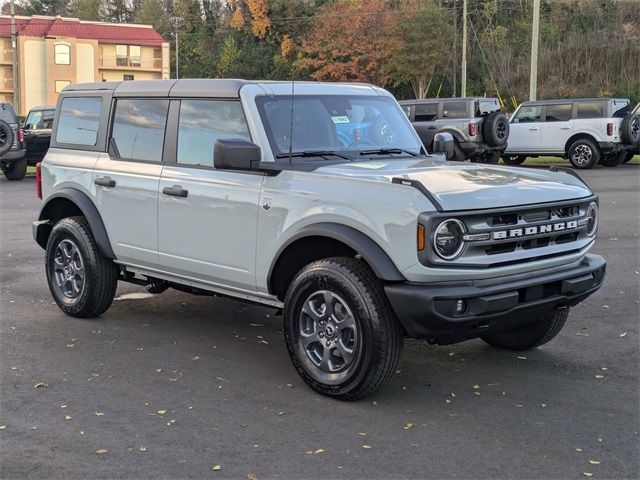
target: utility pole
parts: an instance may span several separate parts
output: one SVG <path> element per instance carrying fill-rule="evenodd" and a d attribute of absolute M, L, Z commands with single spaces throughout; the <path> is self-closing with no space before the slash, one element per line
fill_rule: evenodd
<path fill-rule="evenodd" d="M 532 35 L 531 52 L 530 81 L 530 89 L 529 100 L 536 100 L 537 96 L 537 80 L 538 58 L 539 32 L 540 6 L 540 0 L 534 0 L 533 5 Z"/>
<path fill-rule="evenodd" d="M 20 112 L 19 94 L 18 75 L 17 45 L 16 25 L 15 20 L 15 11 L 14 0 L 10 0 L 10 12 L 12 52 L 12 72 L 13 94 L 13 102 L 15 111 L 19 116 Z"/>
<path fill-rule="evenodd" d="M 453 0 L 453 28 L 454 32 L 453 53 L 453 75 L 452 96 L 456 98 L 457 86 L 457 74 L 458 62 L 457 51 L 458 45 L 457 12 L 457 0 Z"/>
<path fill-rule="evenodd" d="M 172 19 L 174 28 L 175 46 L 175 59 L 176 79 L 179 79 L 179 37 L 180 17 L 173 17 Z"/>
<path fill-rule="evenodd" d="M 466 97 L 467 71 L 467 0 L 463 0 L 463 19 L 462 60 L 461 87 L 461 97 Z"/>

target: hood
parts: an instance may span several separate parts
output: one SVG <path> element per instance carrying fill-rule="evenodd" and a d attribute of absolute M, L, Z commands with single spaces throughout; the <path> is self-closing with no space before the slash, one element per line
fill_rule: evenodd
<path fill-rule="evenodd" d="M 388 159 L 339 164 L 319 168 L 315 172 L 349 176 L 375 181 L 391 182 L 395 178 L 419 182 L 442 207 L 446 211 L 486 209 L 560 201 L 582 198 L 592 195 L 591 190 L 578 179 L 569 173 L 553 172 L 543 168 L 523 168 L 471 163 L 446 162 L 437 157 L 420 157 L 408 159 Z"/>

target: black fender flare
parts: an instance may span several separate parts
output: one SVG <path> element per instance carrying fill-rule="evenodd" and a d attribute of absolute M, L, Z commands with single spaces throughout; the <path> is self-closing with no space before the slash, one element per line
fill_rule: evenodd
<path fill-rule="evenodd" d="M 47 224 L 50 214 L 49 210 L 54 200 L 60 198 L 68 200 L 77 206 L 87 220 L 91 229 L 92 234 L 101 253 L 108 258 L 114 260 L 116 257 L 111 246 L 107 232 L 100 214 L 97 208 L 93 202 L 86 194 L 75 188 L 64 188 L 48 197 L 40 212 L 38 225 L 34 225 L 34 235 L 41 247 L 46 248 L 46 238 L 48 238 L 48 232 L 45 237 L 36 232 L 36 228 L 48 226 L 49 230 L 54 225 Z M 44 245 L 40 242 L 44 239 Z"/>
<path fill-rule="evenodd" d="M 379 279 L 391 282 L 405 281 L 399 270 L 385 251 L 370 237 L 354 228 L 342 224 L 326 222 L 305 226 L 280 246 L 271 263 L 268 274 L 267 283 L 271 292 L 272 276 L 281 256 L 289 246 L 298 240 L 308 237 L 326 237 L 341 242 L 351 248 L 364 259 Z"/>

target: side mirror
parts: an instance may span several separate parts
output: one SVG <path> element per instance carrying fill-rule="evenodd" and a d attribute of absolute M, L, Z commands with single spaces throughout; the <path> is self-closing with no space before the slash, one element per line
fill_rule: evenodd
<path fill-rule="evenodd" d="M 228 139 L 219 139 L 214 142 L 214 165 L 216 169 L 239 170 L 250 170 L 254 169 L 254 164 L 260 163 L 261 157 L 261 151 L 259 146 L 247 140 L 237 138 L 235 139 L 232 138 Z"/>
<path fill-rule="evenodd" d="M 448 160 L 452 159 L 454 155 L 454 140 L 452 134 L 445 132 L 435 134 L 433 142 L 433 153 L 440 153 L 444 154 L 445 158 Z"/>

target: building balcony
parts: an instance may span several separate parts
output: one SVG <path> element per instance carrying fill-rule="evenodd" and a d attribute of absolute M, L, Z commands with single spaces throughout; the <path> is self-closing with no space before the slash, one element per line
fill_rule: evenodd
<path fill-rule="evenodd" d="M 0 50 L 0 64 L 11 64 L 13 63 L 12 56 L 12 49 L 2 49 L 4 50 Z"/>
<path fill-rule="evenodd" d="M 127 70 L 156 71 L 161 71 L 162 67 L 162 58 L 155 58 L 151 60 L 147 60 L 125 57 L 120 57 L 100 56 L 99 59 L 98 67 L 102 69 Z"/>

